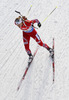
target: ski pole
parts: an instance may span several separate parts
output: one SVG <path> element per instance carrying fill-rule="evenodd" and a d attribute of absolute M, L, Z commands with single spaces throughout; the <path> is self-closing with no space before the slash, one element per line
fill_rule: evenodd
<path fill-rule="evenodd" d="M 20 14 L 22 13 L 16 10 L 14 11 L 17 13 L 22 17 L 24 15 Z M 32 5 L 31 5 L 28 11 L 27 15 L 28 15 L 31 9 Z M 28 22 L 26 20 L 22 19 L 22 20 Z"/>
<path fill-rule="evenodd" d="M 15 10 L 16 13 L 20 14 L 21 18 L 23 16 L 20 12 Z M 28 15 L 31 9 L 32 5 L 31 5 L 30 9 L 28 11 L 27 15 Z M 28 21 L 21 19 L 24 21 L 30 23 Z M 33 25 L 34 28 L 38 29 L 38 28 Z"/>
<path fill-rule="evenodd" d="M 20 14 L 20 16 L 23 16 L 19 11 L 15 10 L 16 13 Z M 27 15 L 28 15 L 31 9 L 32 5 L 31 5 L 27 13 Z"/>
<path fill-rule="evenodd" d="M 22 14 L 18 11 L 15 10 L 15 12 L 21 15 L 22 17 Z"/>
<path fill-rule="evenodd" d="M 28 15 L 32 7 L 32 5 L 31 5 L 27 13 L 27 15 Z"/>
<path fill-rule="evenodd" d="M 15 10 L 16 13 L 20 14 L 21 18 L 23 16 L 20 12 Z M 29 22 L 25 20 L 22 18 L 22 20 L 29 23 Z"/>
<path fill-rule="evenodd" d="M 43 20 L 42 24 L 54 11 L 56 10 L 57 6 L 51 11 L 51 13 Z"/>

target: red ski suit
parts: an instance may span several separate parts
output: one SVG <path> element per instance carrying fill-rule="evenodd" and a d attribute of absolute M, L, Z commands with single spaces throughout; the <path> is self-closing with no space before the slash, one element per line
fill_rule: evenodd
<path fill-rule="evenodd" d="M 44 48 L 49 49 L 49 46 L 41 41 L 41 40 L 38 34 L 37 33 L 37 32 L 32 25 L 32 24 L 37 23 L 38 25 L 39 21 L 36 19 L 34 20 L 30 20 L 32 21 L 27 20 L 23 22 L 23 24 L 20 28 L 22 31 L 23 29 L 23 38 L 25 49 L 28 55 L 32 52 L 31 51 L 29 47 L 29 45 L 30 37 L 31 37 L 41 46 L 46 47 Z"/>

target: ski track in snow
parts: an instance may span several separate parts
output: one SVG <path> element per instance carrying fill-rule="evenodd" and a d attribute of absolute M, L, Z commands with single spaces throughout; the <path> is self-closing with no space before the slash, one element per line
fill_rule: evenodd
<path fill-rule="evenodd" d="M 0 3 L 0 99 L 3 100 L 69 100 L 69 59 L 69 13 L 69 1 L 63 0 L 56 0 L 58 1 L 52 0 L 48 1 L 48 0 L 10 0 L 1 0 Z M 25 51 L 22 38 L 22 33 L 20 29 L 18 29 L 18 27 L 14 25 L 14 21 L 17 16 L 18 18 L 18 14 L 15 13 L 15 10 L 17 10 L 21 12 L 22 14 L 27 16 L 30 20 L 36 18 L 40 20 L 41 23 L 48 15 L 56 6 L 57 6 L 56 10 L 52 13 L 44 23 L 42 23 L 42 27 L 37 30 L 37 31 L 40 36 L 42 40 L 50 46 L 52 46 L 52 42 L 53 36 L 55 39 L 55 82 L 53 85 L 52 78 L 53 76 L 51 59 L 50 59 L 48 51 L 46 50 L 42 47 L 40 47 L 29 69 L 24 81 L 23 81 L 19 91 L 17 91 L 17 87 L 20 80 L 21 79 L 27 65 L 28 57 Z M 37 44 L 32 38 L 31 40 L 30 47 L 33 53 L 36 49 L 37 48 Z M 31 5 L 33 5 L 32 6 L 30 11 L 28 15 L 28 11 Z"/>

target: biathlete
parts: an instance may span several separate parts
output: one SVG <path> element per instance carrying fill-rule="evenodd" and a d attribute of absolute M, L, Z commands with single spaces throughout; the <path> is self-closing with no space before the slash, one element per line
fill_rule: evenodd
<path fill-rule="evenodd" d="M 17 25 L 23 32 L 23 40 L 25 48 L 26 51 L 29 56 L 29 62 L 33 57 L 33 56 L 29 47 L 30 37 L 31 37 L 41 46 L 45 48 L 49 51 L 52 56 L 53 54 L 53 49 L 48 46 L 47 44 L 43 43 L 38 34 L 37 33 L 37 32 L 33 26 L 35 22 L 36 24 L 37 22 L 38 27 L 41 27 L 41 24 L 38 19 L 30 20 L 29 20 L 24 16 L 21 17 L 20 15 L 19 17 L 15 19 L 15 25 Z"/>

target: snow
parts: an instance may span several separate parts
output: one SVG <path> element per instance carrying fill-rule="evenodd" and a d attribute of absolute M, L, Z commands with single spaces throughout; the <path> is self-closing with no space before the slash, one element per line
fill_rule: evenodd
<path fill-rule="evenodd" d="M 69 0 L 0 0 L 0 100 L 69 100 L 69 55 Z M 22 33 L 20 29 L 16 26 L 14 25 L 14 21 L 17 16 L 18 18 L 18 14 L 15 13 L 15 9 L 16 10 L 20 11 L 23 15 L 27 16 L 30 20 L 35 18 L 39 19 L 42 24 L 42 27 L 38 29 L 36 29 L 42 40 L 50 46 L 52 46 L 52 39 L 54 36 L 55 40 L 55 82 L 53 85 L 52 79 L 53 75 L 52 68 L 51 59 L 50 59 L 48 51 L 42 47 L 39 47 L 39 49 L 35 57 L 33 62 L 30 67 L 24 81 L 23 81 L 19 91 L 17 91 L 17 87 L 19 83 L 20 79 L 21 79 L 27 65 L 28 57 L 25 51 L 22 38 Z M 31 40 L 30 47 L 32 51 L 33 54 L 36 49 L 38 44 L 32 39 Z M 42 22 L 56 6 L 57 6 L 56 10 L 50 15 L 44 23 L 42 23 Z M 32 8 L 31 9 L 28 14 L 28 11 L 30 7 Z"/>

